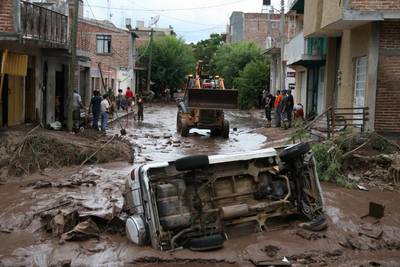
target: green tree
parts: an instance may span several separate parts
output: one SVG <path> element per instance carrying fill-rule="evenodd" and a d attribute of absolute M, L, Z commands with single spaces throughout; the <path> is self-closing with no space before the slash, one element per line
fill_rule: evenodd
<path fill-rule="evenodd" d="M 233 84 L 234 79 L 238 77 L 241 70 L 250 62 L 256 60 L 262 60 L 263 58 L 262 52 L 260 48 L 258 48 L 256 44 L 251 42 L 249 43 L 243 42 L 245 43 L 240 43 L 226 44 L 222 45 L 217 51 L 212 61 L 216 68 L 216 73 L 225 79 L 225 85 L 227 88 L 231 88 Z"/>
<path fill-rule="evenodd" d="M 224 43 L 222 35 L 216 33 L 212 33 L 208 39 L 202 40 L 196 43 L 197 44 L 192 44 L 194 54 L 196 58 L 196 60 L 203 60 L 203 70 L 211 75 L 215 75 L 215 65 L 212 59 L 213 59 L 214 56 L 219 47 Z"/>
<path fill-rule="evenodd" d="M 269 80 L 270 72 L 270 67 L 269 60 L 262 60 L 258 59 L 250 62 L 245 66 L 243 70 L 239 72 L 239 77 L 235 78 L 234 83 L 235 87 L 238 88 L 239 94 L 239 106 L 243 109 L 247 109 L 258 106 L 258 100 L 263 91 L 267 86 Z"/>
<path fill-rule="evenodd" d="M 153 41 L 152 50 L 152 68 L 151 81 L 155 83 L 152 87 L 156 94 L 159 94 L 161 89 L 168 87 L 172 89 L 178 88 L 185 82 L 185 77 L 188 73 L 193 72 L 195 65 L 195 59 L 191 47 L 184 42 L 183 39 L 172 36 L 165 36 L 161 37 L 155 37 Z M 142 56 L 140 62 L 147 67 L 150 49 L 148 49 L 149 41 L 145 42 L 139 50 Z"/>

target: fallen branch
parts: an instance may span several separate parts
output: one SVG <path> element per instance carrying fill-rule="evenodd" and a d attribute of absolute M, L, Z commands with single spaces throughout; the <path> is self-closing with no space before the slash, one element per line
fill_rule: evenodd
<path fill-rule="evenodd" d="M 55 206 L 41 210 L 33 214 L 35 215 L 32 216 L 35 216 L 44 212 L 52 210 L 69 204 L 72 202 L 69 200 L 65 200 L 67 201 L 62 202 L 59 204 Z"/>
<path fill-rule="evenodd" d="M 371 142 L 372 138 L 371 137 L 369 138 L 363 143 L 361 145 L 350 151 L 345 153 L 344 155 L 343 153 L 343 158 L 344 158 L 350 155 L 360 149 L 366 145 L 370 142 Z"/>
<path fill-rule="evenodd" d="M 26 133 L 21 144 L 17 149 L 13 155 L 9 162 L 12 163 L 15 158 L 17 154 L 17 151 L 19 156 L 20 156 L 20 152 L 21 153 L 27 139 L 30 134 L 34 132 L 34 131 L 40 127 L 40 125 L 38 125 Z"/>
<path fill-rule="evenodd" d="M 89 160 L 93 157 L 106 146 L 113 141 L 113 140 L 116 136 L 117 135 L 113 135 L 109 140 L 93 153 L 82 162 L 79 168 L 79 169 L 82 168 L 83 165 Z"/>

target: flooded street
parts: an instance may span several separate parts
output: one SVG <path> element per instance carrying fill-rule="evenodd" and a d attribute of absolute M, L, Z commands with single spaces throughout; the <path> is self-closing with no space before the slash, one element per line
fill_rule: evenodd
<path fill-rule="evenodd" d="M 267 136 L 257 133 L 252 130 L 262 127 L 264 123 L 262 117 L 263 113 L 259 110 L 255 111 L 225 111 L 225 117 L 230 121 L 230 138 L 226 140 L 220 137 L 216 138 L 210 137 L 210 130 L 204 130 L 192 129 L 188 137 L 182 137 L 176 133 L 176 121 L 177 109 L 174 104 L 166 105 L 154 105 L 146 107 L 144 114 L 145 118 L 143 123 L 134 122 L 132 118 L 121 120 L 121 124 L 114 122 L 112 133 L 118 134 L 121 126 L 127 129 L 128 138 L 134 142 L 137 146 L 137 150 L 135 154 L 135 163 L 138 164 L 148 161 L 171 161 L 183 156 L 195 154 L 227 154 L 237 152 L 250 151 L 264 148 L 267 140 Z"/>
<path fill-rule="evenodd" d="M 187 250 L 178 250 L 171 252 L 157 251 L 150 247 L 139 247 L 129 242 L 124 235 L 124 228 L 120 221 L 109 221 L 117 214 L 121 214 L 125 180 L 132 169 L 132 165 L 124 162 L 118 162 L 82 167 L 71 167 L 60 169 L 46 169 L 41 173 L 22 178 L 8 178 L 7 182 L 0 186 L 0 266 L 184 266 L 254 266 L 253 262 L 276 259 L 287 258 L 296 266 L 397 266 L 400 261 L 400 209 L 399 205 L 400 195 L 396 192 L 380 191 L 375 189 L 367 192 L 344 188 L 324 183 L 323 187 L 329 224 L 328 229 L 308 240 L 297 234 L 299 219 L 286 220 L 278 226 L 267 226 L 266 231 L 257 233 L 252 232 L 230 233 L 222 249 L 208 252 L 195 252 Z M 228 111 L 225 116 L 231 123 L 230 139 L 210 138 L 208 131 L 192 130 L 189 137 L 183 138 L 176 134 L 175 127 L 176 109 L 174 105 L 154 105 L 145 107 L 144 122 L 140 124 L 131 119 L 121 119 L 121 124 L 127 131 L 127 139 L 135 145 L 135 165 L 156 161 L 169 161 L 191 154 L 227 154 L 264 148 L 268 146 L 268 141 L 288 134 L 279 129 L 270 129 L 268 134 L 263 134 L 260 130 L 264 123 L 261 111 Z M 58 213 L 69 214 L 73 211 L 78 211 L 81 218 L 92 218 L 102 230 L 101 235 L 86 241 L 66 241 L 52 235 L 46 228 L 52 226 L 45 222 L 47 217 Z M 385 204 L 385 217 L 375 224 L 359 218 L 367 213 L 369 200 Z M 361 227 L 366 225 L 383 232 L 380 240 L 367 239 L 359 235 Z M 265 251 L 266 246 L 277 247 L 277 252 L 272 259 Z M 119 133 L 119 123 L 114 122 L 109 135 Z M 346 247 L 342 245 L 347 241 L 360 246 Z M 375 261 L 382 265 L 370 265 Z"/>

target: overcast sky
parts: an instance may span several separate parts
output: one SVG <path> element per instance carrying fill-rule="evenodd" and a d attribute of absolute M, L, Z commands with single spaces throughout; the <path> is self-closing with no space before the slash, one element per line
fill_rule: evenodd
<path fill-rule="evenodd" d="M 125 24 L 125 18 L 131 18 L 134 25 L 136 20 L 140 20 L 144 21 L 146 26 L 150 23 L 152 17 L 161 16 L 156 27 L 167 27 L 171 24 L 178 36 L 182 37 L 187 42 L 196 42 L 200 40 L 205 39 L 212 33 L 221 33 L 226 32 L 226 26 L 229 21 L 229 17 L 233 11 L 254 12 L 261 12 L 262 4 L 262 0 L 202 0 L 200 1 L 190 0 L 96 0 L 83 0 L 84 6 L 84 16 L 97 19 L 107 19 L 107 7 L 109 2 L 111 16 L 111 21 L 122 28 Z M 271 0 L 274 7 L 279 9 L 280 0 Z"/>

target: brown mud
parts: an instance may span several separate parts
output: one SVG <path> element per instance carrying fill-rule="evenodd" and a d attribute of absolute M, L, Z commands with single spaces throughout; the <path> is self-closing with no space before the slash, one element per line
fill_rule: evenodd
<path fill-rule="evenodd" d="M 124 229 L 115 230 L 113 218 L 118 218 L 123 205 L 124 181 L 132 169 L 132 165 L 124 162 L 89 165 L 81 169 L 75 166 L 58 169 L 45 169 L 40 173 L 18 178 L 8 176 L 0 186 L 0 266 L 181 266 L 253 266 L 257 262 L 282 260 L 284 256 L 295 266 L 399 266 L 400 258 L 400 197 L 398 193 L 371 188 L 369 192 L 352 189 L 346 189 L 330 184 L 322 183 L 329 225 L 328 229 L 309 239 L 298 234 L 301 218 L 295 218 L 268 225 L 266 231 L 256 233 L 251 229 L 238 230 L 228 234 L 228 238 L 222 249 L 205 253 L 180 250 L 169 252 L 156 251 L 150 247 L 139 247 L 129 242 L 124 235 Z M 175 106 L 161 106 L 145 107 L 145 122 L 141 124 L 132 121 L 127 127 L 128 137 L 136 146 L 135 164 L 163 160 L 172 160 L 185 155 L 204 153 L 209 154 L 230 153 L 264 148 L 268 146 L 267 140 L 274 139 L 259 133 L 258 128 L 263 126 L 262 111 L 244 112 L 227 112 L 226 116 L 231 122 L 231 135 L 229 140 L 210 138 L 207 131 L 193 130 L 189 138 L 183 138 L 175 134 Z M 46 214 L 51 215 L 66 212 L 71 209 L 78 211 L 81 222 L 89 217 L 96 221 L 101 231 L 99 237 L 83 241 L 62 241 L 60 237 L 45 229 L 48 225 Z M 377 222 L 369 218 L 359 218 L 368 213 L 368 205 L 371 200 L 385 205 L 385 216 Z M 364 231 L 382 232 L 378 238 L 372 238 L 359 234 Z M 118 124 L 114 124 L 111 135 L 119 131 Z M 68 203 L 64 206 L 56 207 L 61 204 Z"/>

